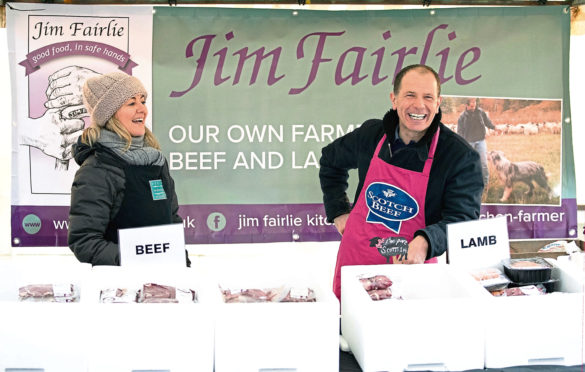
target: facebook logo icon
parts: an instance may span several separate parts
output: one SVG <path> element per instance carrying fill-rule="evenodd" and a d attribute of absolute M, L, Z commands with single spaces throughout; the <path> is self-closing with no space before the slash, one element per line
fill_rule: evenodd
<path fill-rule="evenodd" d="M 209 214 L 207 218 L 207 225 L 210 230 L 215 231 L 220 231 L 224 229 L 226 225 L 226 220 L 225 216 L 221 213 L 217 212 L 212 212 L 214 213 Z"/>

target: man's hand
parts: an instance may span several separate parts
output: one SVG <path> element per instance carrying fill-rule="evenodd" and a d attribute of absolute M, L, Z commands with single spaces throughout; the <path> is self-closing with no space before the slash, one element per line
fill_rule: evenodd
<path fill-rule="evenodd" d="M 409 244 L 408 252 L 406 260 L 398 261 L 397 256 L 393 257 L 393 264 L 423 264 L 426 258 L 428 251 L 428 242 L 421 234 L 412 240 Z"/>
<path fill-rule="evenodd" d="M 333 221 L 336 228 L 341 235 L 343 235 L 347 221 L 347 220 L 349 217 L 349 213 L 345 214 L 343 214 L 335 218 Z"/>

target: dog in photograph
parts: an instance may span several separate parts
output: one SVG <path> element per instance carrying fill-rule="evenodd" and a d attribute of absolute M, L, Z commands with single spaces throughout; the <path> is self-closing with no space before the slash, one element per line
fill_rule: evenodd
<path fill-rule="evenodd" d="M 504 202 L 508 200 L 512 192 L 514 183 L 519 182 L 525 183 L 530 188 L 525 194 L 530 197 L 533 193 L 535 183 L 544 189 L 550 197 L 551 190 L 548 184 L 548 180 L 542 165 L 532 161 L 512 162 L 506 158 L 502 151 L 489 151 L 488 158 L 496 170 L 499 179 L 504 185 L 504 192 L 500 201 Z"/>

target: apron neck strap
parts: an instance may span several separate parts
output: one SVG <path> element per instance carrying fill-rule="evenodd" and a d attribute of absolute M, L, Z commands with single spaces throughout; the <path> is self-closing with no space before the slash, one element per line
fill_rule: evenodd
<path fill-rule="evenodd" d="M 439 135 L 440 131 L 440 127 L 438 127 L 433 137 L 429 150 L 429 154 L 424 166 L 423 173 L 428 176 L 429 175 L 438 142 Z M 386 138 L 386 134 L 384 134 L 382 138 L 379 142 L 376 148 L 375 156 L 379 156 L 379 153 L 384 142 Z"/>
<path fill-rule="evenodd" d="M 383 144 L 384 144 L 386 138 L 386 134 L 385 133 L 377 145 L 374 155 L 377 157 L 378 156 Z"/>
<path fill-rule="evenodd" d="M 430 173 L 430 171 L 434 157 L 438 141 L 440 131 L 440 127 L 437 127 L 436 133 L 434 134 L 429 151 L 429 155 L 427 160 L 425 161 L 425 165 L 422 173 L 428 176 Z"/>

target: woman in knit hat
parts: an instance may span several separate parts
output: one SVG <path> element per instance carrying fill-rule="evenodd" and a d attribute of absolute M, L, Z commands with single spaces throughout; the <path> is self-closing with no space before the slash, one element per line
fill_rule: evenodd
<path fill-rule="evenodd" d="M 143 85 L 137 78 L 121 72 L 113 72 L 88 79 L 83 88 L 84 103 L 91 115 L 91 125 L 85 129 L 73 148 L 74 159 L 80 165 L 72 184 L 68 240 L 69 246 L 79 261 L 99 265 L 119 265 L 118 229 L 176 223 L 182 223 L 182 219 L 178 214 L 178 203 L 174 187 L 174 182 L 170 175 L 167 162 L 153 133 L 145 126 L 148 110 L 145 105 L 147 93 Z M 186 257 L 187 267 L 191 263 Z"/>

